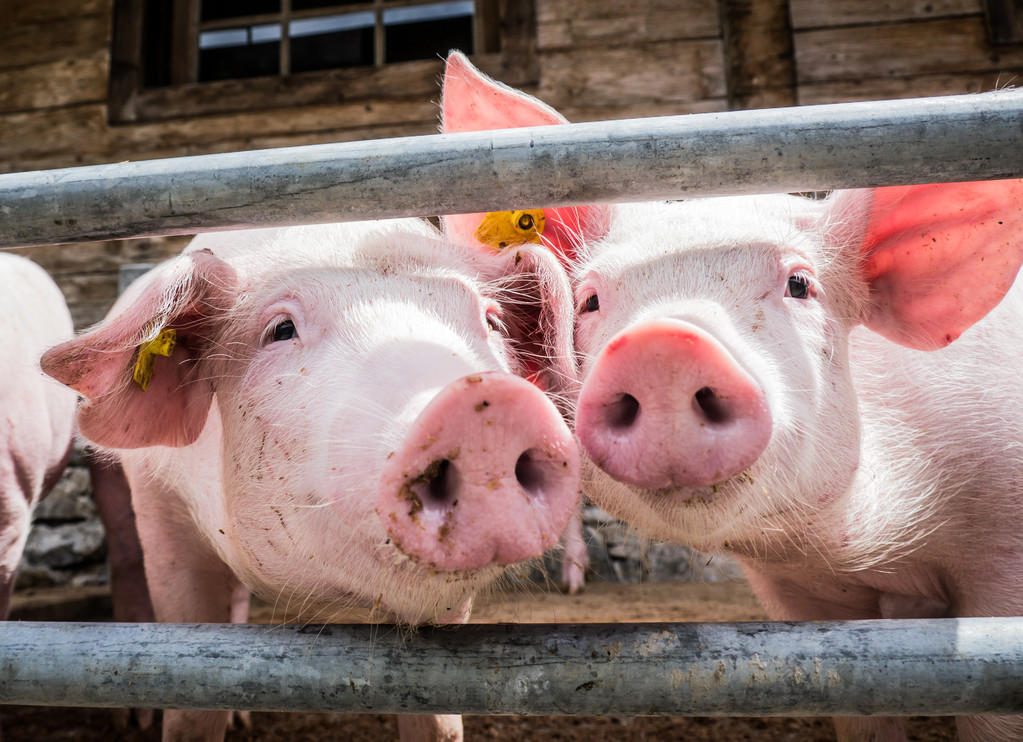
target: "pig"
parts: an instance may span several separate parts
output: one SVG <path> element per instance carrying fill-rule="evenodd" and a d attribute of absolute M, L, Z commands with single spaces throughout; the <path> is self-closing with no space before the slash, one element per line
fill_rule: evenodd
<path fill-rule="evenodd" d="M 582 379 L 573 421 L 584 456 L 584 489 L 597 504 L 654 537 L 730 554 L 738 561 L 771 618 L 784 620 L 1023 615 L 1023 444 L 1023 402 L 1017 374 L 1023 347 L 1023 286 L 1017 278 L 1023 240 L 1023 181 L 1014 180 L 835 191 L 822 200 L 780 194 L 617 205 L 599 225 L 583 217 L 568 250 L 550 245 L 571 266 L 576 306 L 575 342 Z M 545 104 L 490 81 L 458 58 L 445 80 L 445 98 L 460 99 L 464 129 L 554 123 Z M 839 740 L 905 741 L 903 720 L 896 718 L 836 718 Z M 1023 739 L 1023 717 L 958 717 L 959 738 L 966 741 Z"/>
<path fill-rule="evenodd" d="M 39 356 L 47 348 L 73 336 L 72 320 L 60 290 L 44 270 L 28 259 L 14 254 L 0 252 L 0 319 L 0 342 L 4 348 L 0 361 L 4 383 L 0 397 L 3 416 L 0 428 L 0 562 L 0 618 L 7 619 L 17 572 L 30 528 L 32 511 L 42 496 L 50 490 L 62 473 L 70 456 L 73 438 L 76 395 L 42 374 L 38 368 Z"/>
<path fill-rule="evenodd" d="M 571 296 L 565 273 L 547 251 L 530 245 L 499 257 L 460 247 L 423 220 L 400 220 L 213 233 L 198 236 L 185 251 L 134 282 L 99 326 L 43 355 L 43 369 L 87 398 L 78 418 L 81 434 L 121 462 L 130 485 L 156 619 L 167 622 L 223 622 L 245 619 L 242 585 L 278 605 L 318 610 L 320 617 L 355 603 L 371 607 L 377 616 L 409 624 L 463 622 L 476 591 L 500 578 L 509 565 L 533 558 L 555 545 L 577 504 L 580 469 L 578 446 L 553 401 L 517 373 L 528 358 L 553 394 L 575 378 L 570 334 Z M 223 739 L 227 711 L 166 711 L 162 739 Z M 402 740 L 462 739 L 459 716 L 400 718 Z"/>
<path fill-rule="evenodd" d="M 49 347 L 74 337 L 72 319 L 61 291 L 46 272 L 31 260 L 12 253 L 0 253 L 0 273 L 3 289 L 0 293 L 0 312 L 5 351 L 0 362 L 7 382 L 0 405 L 5 421 L 0 451 L 5 482 L 0 498 L 1 563 L 0 618 L 6 619 L 35 505 L 46 496 L 63 473 L 73 450 L 77 394 L 40 372 L 39 357 Z M 116 477 L 99 475 L 90 461 L 94 495 L 104 529 L 110 560 L 111 596 L 117 620 L 146 620 L 152 615 L 142 578 L 137 536 L 131 516 L 127 491 L 115 486 Z M 123 727 L 129 717 L 127 710 L 117 712 L 117 723 Z M 142 727 L 148 726 L 149 714 L 141 710 L 137 715 Z"/>

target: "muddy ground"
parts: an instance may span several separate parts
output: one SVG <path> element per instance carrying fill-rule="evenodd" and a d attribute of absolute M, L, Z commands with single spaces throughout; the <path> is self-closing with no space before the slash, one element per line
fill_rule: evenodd
<path fill-rule="evenodd" d="M 637 585 L 594 583 L 579 597 L 541 591 L 520 591 L 476 608 L 473 622 L 621 622 L 761 620 L 765 617 L 746 587 L 740 583 L 691 584 L 665 583 Z M 835 740 L 830 720 L 779 718 L 545 717 L 469 716 L 465 718 L 466 741 L 499 740 L 507 742 L 592 742 L 599 740 L 630 742 L 671 740 L 733 742 L 749 740 L 768 742 L 819 742 Z M 119 731 L 109 710 L 27 707 L 0 707 L 4 742 L 43 742 L 63 740 L 79 742 L 158 742 L 160 733 L 154 728 L 144 731 L 134 727 Z M 251 728 L 229 731 L 228 742 L 323 742 L 330 741 L 375 742 L 398 739 L 394 717 L 361 714 L 253 713 Z M 26 620 L 103 620 L 110 604 L 102 589 L 72 591 L 37 591 L 16 596 L 12 618 Z M 908 730 L 910 739 L 919 742 L 950 742 L 956 739 L 952 719 L 910 719 Z M 271 606 L 256 604 L 251 619 L 264 622 L 278 619 Z M 341 620 L 358 621 L 361 616 L 353 615 Z"/>

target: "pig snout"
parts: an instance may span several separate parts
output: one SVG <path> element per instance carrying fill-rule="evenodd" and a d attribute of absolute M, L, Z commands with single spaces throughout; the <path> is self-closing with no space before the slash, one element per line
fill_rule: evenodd
<path fill-rule="evenodd" d="M 383 473 L 377 500 L 377 512 L 394 544 L 405 554 L 424 566 L 446 571 L 469 570 L 492 564 L 509 564 L 529 559 L 556 545 L 573 512 L 578 498 L 581 455 L 570 431 L 552 402 L 528 381 L 510 375 L 492 372 L 467 375 L 443 388 L 417 417 L 399 450 L 390 455 Z"/>
<path fill-rule="evenodd" d="M 581 390 L 575 424 L 582 448 L 597 465 L 615 479 L 644 488 L 693 487 L 716 485 L 750 467 L 764 450 L 771 436 L 772 420 L 764 394 L 756 380 L 742 368 L 720 342 L 697 326 L 677 319 L 661 318 L 630 327 L 612 339 L 599 355 Z"/>

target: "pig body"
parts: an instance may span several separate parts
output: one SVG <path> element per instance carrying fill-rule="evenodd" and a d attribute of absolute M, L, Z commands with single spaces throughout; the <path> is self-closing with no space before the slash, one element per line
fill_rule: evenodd
<path fill-rule="evenodd" d="M 0 253 L 0 272 L 3 288 L 0 292 L 0 367 L 4 383 L 0 393 L 0 491 L 0 619 L 7 616 L 18 567 L 30 527 L 32 508 L 60 477 L 69 456 L 73 433 L 76 395 L 43 375 L 38 368 L 38 358 L 46 348 L 71 337 L 73 333 L 72 321 L 60 290 L 43 270 L 29 260 L 13 254 Z"/>
<path fill-rule="evenodd" d="M 531 558 L 555 544 L 577 501 L 579 464 L 574 442 L 555 406 L 531 384 L 509 373 L 518 367 L 514 312 L 500 286 L 554 282 L 569 313 L 566 279 L 543 253 L 494 258 L 456 249 L 418 219 L 203 235 L 176 258 L 133 283 L 104 323 L 90 333 L 47 354 L 43 367 L 90 399 L 78 418 L 84 435 L 117 455 L 129 480 L 157 619 L 176 622 L 245 620 L 244 606 L 234 599 L 240 582 L 285 609 L 319 610 L 322 618 L 353 603 L 405 622 L 458 622 L 467 616 L 474 592 L 500 576 L 504 566 Z M 167 712 L 163 739 L 218 738 L 224 734 L 225 712 Z M 460 721 L 404 719 L 403 739 L 460 739 Z M 170 356 L 156 355 L 145 392 L 132 377 L 151 346 Z M 545 334 L 529 347 L 563 344 L 550 368 L 567 362 L 570 340 Z M 168 329 L 176 331 L 174 349 L 145 345 Z M 523 275 L 530 265 L 540 267 L 535 283 Z"/>
<path fill-rule="evenodd" d="M 576 432 L 587 459 L 583 490 L 600 506 L 650 535 L 736 556 L 772 618 L 789 620 L 1023 615 L 1023 449 L 1018 438 L 1023 416 L 1017 366 L 1023 350 L 1023 285 L 1016 281 L 1023 247 L 1023 182 L 1006 181 L 839 191 L 822 200 L 776 195 L 623 205 L 594 221 L 592 209 L 558 212 L 574 228 L 547 246 L 573 266 L 581 385 L 575 415 Z M 537 100 L 484 78 L 460 55 L 451 55 L 445 79 L 445 126 L 454 131 L 558 123 L 556 114 Z M 899 719 L 838 719 L 839 739 L 899 742 L 906 738 Z M 959 718 L 961 740 L 1023 739 L 1020 717 Z"/>
<path fill-rule="evenodd" d="M 605 349 L 651 321 L 666 317 L 696 325 L 726 348 L 729 360 L 755 380 L 770 415 L 770 440 L 726 469 L 689 484 L 677 484 L 668 466 L 626 475 L 605 460 L 592 469 L 593 498 L 653 535 L 739 555 L 778 618 L 861 618 L 897 615 L 902 602 L 931 601 L 929 613 L 1010 616 L 1023 609 L 1023 598 L 991 590 L 989 584 L 1019 571 L 1011 560 L 1023 558 L 1022 508 L 1017 476 L 1023 453 L 1012 432 L 1023 420 L 1023 403 L 1014 387 L 1014 359 L 1023 348 L 1023 332 L 1012 319 L 1023 307 L 1023 287 L 1016 285 L 999 306 L 952 344 L 935 352 L 907 348 L 855 324 L 857 298 L 848 263 L 810 231 L 799 235 L 802 218 L 829 207 L 788 196 L 713 200 L 621 208 L 621 222 L 655 224 L 687 239 L 657 238 L 640 228 L 610 234 L 580 269 L 579 301 L 598 294 L 600 309 L 580 314 L 578 338 L 585 382 L 580 405 L 597 402 L 603 380 L 590 372 L 619 362 Z M 634 390 L 642 415 L 661 400 L 669 406 L 664 424 L 673 424 L 694 406 L 693 390 L 671 399 L 670 364 L 676 361 L 670 339 L 664 346 L 666 375 L 640 379 Z M 820 281 L 816 299 L 795 299 L 784 294 L 790 266 L 804 266 Z M 727 367 L 695 382 L 684 378 L 677 387 L 713 388 Z M 989 554 L 992 537 L 1003 547 L 996 565 Z M 668 432 L 670 448 L 683 448 L 688 440 Z M 622 427 L 617 446 L 628 446 L 629 428 Z M 731 443 L 726 430 L 711 442 Z M 617 479 L 598 468 L 603 463 L 616 471 Z M 629 373 L 642 378 L 646 370 L 632 367 Z M 641 481 L 624 487 L 624 475 Z M 693 435 L 694 447 L 706 445 Z"/>
<path fill-rule="evenodd" d="M 1018 281 L 999 305 L 949 346 L 933 351 L 906 347 L 859 325 L 873 299 L 858 250 L 864 214 L 848 203 L 868 196 L 841 193 L 819 204 L 788 195 L 622 207 L 616 229 L 580 264 L 577 297 L 581 310 L 577 340 L 583 362 L 577 433 L 592 462 L 586 490 L 599 505 L 653 535 L 736 556 L 772 618 L 788 620 L 1023 615 L 1023 449 L 1018 441 L 1023 409 L 1016 379 L 1023 334 L 1017 319 L 1023 309 L 1023 288 Z M 959 719 L 962 740 L 1002 740 L 1023 735 L 1019 718 L 975 717 Z M 898 719 L 835 720 L 843 740 L 904 740 Z M 690 354 L 690 339 L 661 332 L 655 322 L 686 324 L 723 351 L 723 358 Z M 729 408 L 737 397 L 719 391 L 742 375 L 758 397 L 751 409 Z M 608 420 L 608 412 L 626 395 L 637 401 L 631 419 Z M 952 277 L 942 291 L 972 292 L 971 280 Z M 800 270 L 810 284 L 808 298 L 794 298 L 801 293 Z M 701 461 L 700 451 L 726 454 Z M 760 416 L 756 432 L 742 427 Z M 635 352 L 645 333 L 655 338 Z M 595 294 L 600 308 L 585 311 Z"/>

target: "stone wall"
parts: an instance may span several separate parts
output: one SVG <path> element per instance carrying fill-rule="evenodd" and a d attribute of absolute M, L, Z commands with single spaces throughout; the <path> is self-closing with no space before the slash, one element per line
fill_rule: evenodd
<path fill-rule="evenodd" d="M 77 446 L 70 463 L 61 479 L 49 494 L 37 507 L 16 583 L 17 588 L 44 587 L 63 585 L 86 586 L 107 584 L 108 578 L 105 537 L 92 496 L 90 477 L 80 449 Z"/>

